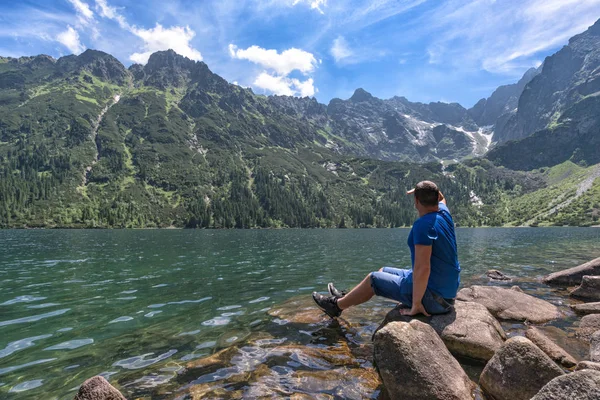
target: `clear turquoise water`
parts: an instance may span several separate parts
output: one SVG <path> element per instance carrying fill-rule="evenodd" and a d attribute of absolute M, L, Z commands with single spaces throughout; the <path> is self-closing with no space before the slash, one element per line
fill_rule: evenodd
<path fill-rule="evenodd" d="M 275 319 L 267 314 L 268 309 L 294 296 L 309 295 L 314 290 L 324 291 L 327 282 L 332 281 L 347 288 L 383 265 L 407 266 L 411 261 L 406 243 L 408 230 L 281 230 L 225 231 L 153 230 L 135 231 L 53 230 L 0 231 L 0 398 L 72 398 L 79 384 L 93 375 L 101 374 L 120 385 L 128 395 L 148 394 L 148 388 L 171 381 L 177 365 L 242 341 L 254 332 L 267 329 Z M 527 277 L 525 287 L 532 291 L 544 290 L 535 278 L 600 256 L 600 229 L 587 228 L 472 229 L 460 228 L 457 232 L 464 285 L 483 281 L 482 274 L 492 267 L 517 277 Z M 287 330 L 286 341 L 298 340 Z M 373 300 L 367 307 L 379 307 L 381 303 Z"/>

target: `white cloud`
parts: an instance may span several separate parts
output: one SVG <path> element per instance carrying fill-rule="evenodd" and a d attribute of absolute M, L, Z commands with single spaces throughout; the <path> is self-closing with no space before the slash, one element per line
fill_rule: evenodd
<path fill-rule="evenodd" d="M 72 5 L 75 9 L 78 20 L 75 25 L 78 31 L 84 30 L 89 32 L 92 38 L 92 39 L 96 40 L 100 35 L 99 30 L 98 32 L 97 22 L 94 17 L 94 12 L 91 10 L 89 5 L 85 2 L 81 0 L 68 0 Z"/>
<path fill-rule="evenodd" d="M 265 49 L 255 45 L 245 49 L 238 49 L 236 45 L 230 44 L 228 49 L 232 58 L 244 59 L 260 65 L 266 68 L 274 70 L 278 75 L 287 75 L 296 69 L 304 74 L 314 71 L 317 61 L 313 54 L 296 48 L 291 48 L 280 53 L 273 49 Z"/>
<path fill-rule="evenodd" d="M 297 88 L 301 97 L 307 97 L 305 96 L 312 97 L 319 90 L 314 87 L 314 82 L 312 78 L 302 81 L 295 79 L 292 80 L 293 85 Z"/>
<path fill-rule="evenodd" d="M 539 53 L 551 49 L 566 43 L 569 38 L 585 30 L 597 20 L 600 7 L 600 0 L 527 0 L 520 2 L 504 2 L 484 1 L 467 3 L 462 0 L 453 0 L 439 7 L 419 20 L 414 25 L 425 27 L 421 33 L 435 38 L 427 48 L 430 63 L 451 66 L 458 68 L 482 69 L 491 72 L 518 76 L 538 61 Z"/>
<path fill-rule="evenodd" d="M 90 8 L 88 4 L 80 0 L 69 0 L 69 1 L 73 6 L 75 9 L 77 14 L 80 18 L 81 23 L 86 23 L 93 19 L 94 14 Z"/>
<path fill-rule="evenodd" d="M 79 39 L 79 35 L 76 30 L 69 26 L 68 26 L 66 31 L 62 32 L 57 35 L 56 40 L 61 43 L 71 51 L 75 54 L 79 54 L 85 50 L 85 46 L 82 45 Z"/>
<path fill-rule="evenodd" d="M 203 59 L 201 53 L 191 46 L 190 42 L 195 37 L 196 33 L 188 26 L 173 26 L 167 29 L 158 23 L 154 28 L 147 29 L 139 28 L 128 23 L 124 16 L 119 13 L 116 8 L 109 5 L 106 0 L 96 0 L 96 8 L 101 16 L 116 21 L 122 29 L 126 30 L 143 40 L 142 51 L 133 53 L 129 57 L 134 63 L 146 64 L 151 54 L 157 51 L 172 49 L 177 53 L 196 61 L 200 61 Z"/>
<path fill-rule="evenodd" d="M 120 27 L 124 29 L 130 30 L 131 28 L 124 17 L 120 14 L 118 12 L 115 7 L 112 7 L 107 4 L 106 0 L 96 0 L 96 9 L 102 17 L 103 17 L 117 21 Z"/>
<path fill-rule="evenodd" d="M 343 36 L 338 36 L 333 42 L 331 49 L 331 53 L 334 58 L 336 62 L 339 62 L 350 57 L 355 53 L 350 49 L 346 40 Z"/>
<path fill-rule="evenodd" d="M 323 7 L 327 6 L 327 0 L 294 0 L 292 5 L 294 6 L 300 3 L 305 3 L 309 4 L 311 9 L 314 9 L 318 11 L 322 14 L 324 14 Z"/>
<path fill-rule="evenodd" d="M 190 41 L 194 38 L 195 32 L 188 27 L 175 26 L 170 28 L 165 28 L 158 23 L 154 28 L 148 29 L 131 28 L 131 32 L 133 33 L 144 41 L 144 52 L 137 52 L 131 55 L 130 59 L 137 63 L 145 64 L 152 53 L 162 50 L 172 49 L 177 53 L 196 61 L 201 61 L 202 57 L 201 53 L 190 45 Z"/>
<path fill-rule="evenodd" d="M 263 67 L 271 72 L 264 71 L 257 76 L 253 83 L 254 87 L 266 90 L 278 95 L 299 96 L 313 96 L 317 91 L 314 85 L 314 81 L 311 77 L 303 81 L 287 76 L 294 71 L 298 71 L 302 74 L 306 76 L 315 70 L 318 64 L 317 60 L 313 54 L 300 49 L 294 48 L 287 49 L 280 53 L 276 50 L 272 49 L 265 49 L 255 45 L 245 49 L 239 49 L 233 44 L 229 44 L 228 48 L 231 57 L 250 61 Z"/>
<path fill-rule="evenodd" d="M 394 0 L 370 0 L 359 5 L 355 4 L 351 4 L 349 8 L 352 12 L 348 15 L 344 15 L 344 22 L 350 30 L 359 30 L 384 20 L 407 12 L 425 2 L 427 0 L 406 0 L 402 1 Z"/>
<path fill-rule="evenodd" d="M 256 87 L 263 89 L 278 95 L 309 97 L 313 97 L 316 92 L 313 79 L 309 77 L 307 80 L 303 81 L 293 78 L 289 78 L 285 76 L 280 76 L 272 75 L 266 72 L 261 72 L 252 84 Z"/>

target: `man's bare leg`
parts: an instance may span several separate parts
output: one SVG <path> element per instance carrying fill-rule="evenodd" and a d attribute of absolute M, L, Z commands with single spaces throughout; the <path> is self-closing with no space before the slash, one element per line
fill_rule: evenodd
<path fill-rule="evenodd" d="M 355 287 L 348 293 L 344 297 L 337 299 L 337 303 L 338 307 L 342 310 L 361 304 L 369 300 L 374 296 L 374 292 L 371 285 L 371 273 L 364 278 L 362 282 Z"/>

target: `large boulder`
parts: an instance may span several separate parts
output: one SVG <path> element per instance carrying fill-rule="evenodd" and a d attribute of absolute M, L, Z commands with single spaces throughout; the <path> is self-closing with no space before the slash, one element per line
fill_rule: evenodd
<path fill-rule="evenodd" d="M 102 376 L 95 376 L 85 381 L 80 387 L 78 392 L 74 398 L 74 400 L 125 400 L 127 399 Z"/>
<path fill-rule="evenodd" d="M 553 360 L 566 368 L 574 367 L 578 362 L 562 348 L 545 335 L 541 330 L 535 327 L 529 327 L 525 334 L 528 339 L 529 339 Z"/>
<path fill-rule="evenodd" d="M 524 337 L 514 337 L 507 340 L 504 344 L 486 365 L 480 377 L 479 383 L 484 392 L 496 400 L 529 400 L 545 385 L 555 377 L 563 375 L 563 371 L 540 349 L 528 339 Z"/>
<path fill-rule="evenodd" d="M 600 372 L 588 369 L 574 372 L 567 375 L 560 376 L 555 378 L 542 388 L 531 400 L 600 400 Z"/>
<path fill-rule="evenodd" d="M 556 272 L 548 275 L 544 277 L 543 282 L 549 285 L 574 286 L 580 284 L 584 275 L 600 275 L 600 257 L 580 265 L 579 266 Z"/>
<path fill-rule="evenodd" d="M 390 399 L 401 398 L 407 400 L 427 399 L 436 400 L 471 400 L 472 384 L 457 360 L 453 358 L 438 335 L 432 327 L 418 320 L 407 322 L 394 321 L 388 324 L 377 332 L 374 336 L 374 360 Z"/>
<path fill-rule="evenodd" d="M 485 361 L 489 360 L 502 345 L 506 339 L 506 335 L 500 324 L 490 313 L 485 306 L 477 303 L 457 301 L 452 311 L 446 314 L 436 315 L 431 318 L 430 324 L 440 336 L 449 350 L 456 355 Z"/>
<path fill-rule="evenodd" d="M 600 300 L 600 276 L 587 276 L 583 276 L 580 286 L 571 291 L 570 294 L 571 296 L 587 300 Z"/>
<path fill-rule="evenodd" d="M 470 286 L 472 287 L 461 289 L 457 296 L 457 300 L 466 301 L 470 301 L 482 304 L 497 318 L 507 320 L 528 321 L 534 323 L 544 323 L 559 317 L 560 313 L 557 307 L 546 301 L 524 293 L 517 286 L 510 289 L 494 286 Z"/>
<path fill-rule="evenodd" d="M 591 314 L 583 317 L 580 322 L 579 327 L 575 335 L 579 338 L 589 342 L 591 340 L 592 336 L 596 331 L 600 330 L 600 314 Z"/>
<path fill-rule="evenodd" d="M 457 301 L 452 311 L 446 314 L 434 315 L 429 318 L 421 316 L 416 318 L 432 326 L 441 338 L 452 354 L 483 361 L 488 361 L 502 345 L 506 339 L 505 333 L 498 321 L 491 315 L 485 306 L 477 303 Z M 415 318 L 401 315 L 402 306 L 398 306 L 388 313 L 378 330 L 390 322 L 395 321 L 409 322 Z"/>
<path fill-rule="evenodd" d="M 600 314 L 600 302 L 592 302 L 590 303 L 585 303 L 575 304 L 571 305 L 571 307 L 576 313 L 581 314 Z"/>
<path fill-rule="evenodd" d="M 600 362 L 600 330 L 598 330 L 592 335 L 590 343 L 590 360 L 593 362 Z"/>

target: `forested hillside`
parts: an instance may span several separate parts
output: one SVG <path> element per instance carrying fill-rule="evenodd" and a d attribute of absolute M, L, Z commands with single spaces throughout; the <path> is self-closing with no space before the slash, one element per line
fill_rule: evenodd
<path fill-rule="evenodd" d="M 573 206 L 592 210 L 577 218 L 559 218 L 558 210 L 534 221 L 539 201 L 535 193 L 554 193 L 553 185 L 575 182 L 568 176 L 557 180 L 547 169 L 519 173 L 496 165 L 485 159 L 469 159 L 486 151 L 491 136 L 479 128 L 466 109 L 456 104 L 434 103 L 412 103 L 400 97 L 382 101 L 359 89 L 349 100 L 334 99 L 327 107 L 314 99 L 255 95 L 251 90 L 230 84 L 210 71 L 206 64 L 192 61 L 169 51 L 154 53 L 145 66 L 133 65 L 128 69 L 107 53 L 89 50 L 80 55 L 53 59 L 46 56 L 0 59 L 0 227 L 137 227 L 245 228 L 264 227 L 394 227 L 410 225 L 416 216 L 411 198 L 403 193 L 423 178 L 436 181 L 446 194 L 458 225 L 553 224 L 595 225 L 598 217 L 596 198 L 583 196 L 561 208 L 563 213 Z M 582 179 L 595 172 L 576 166 Z"/>

